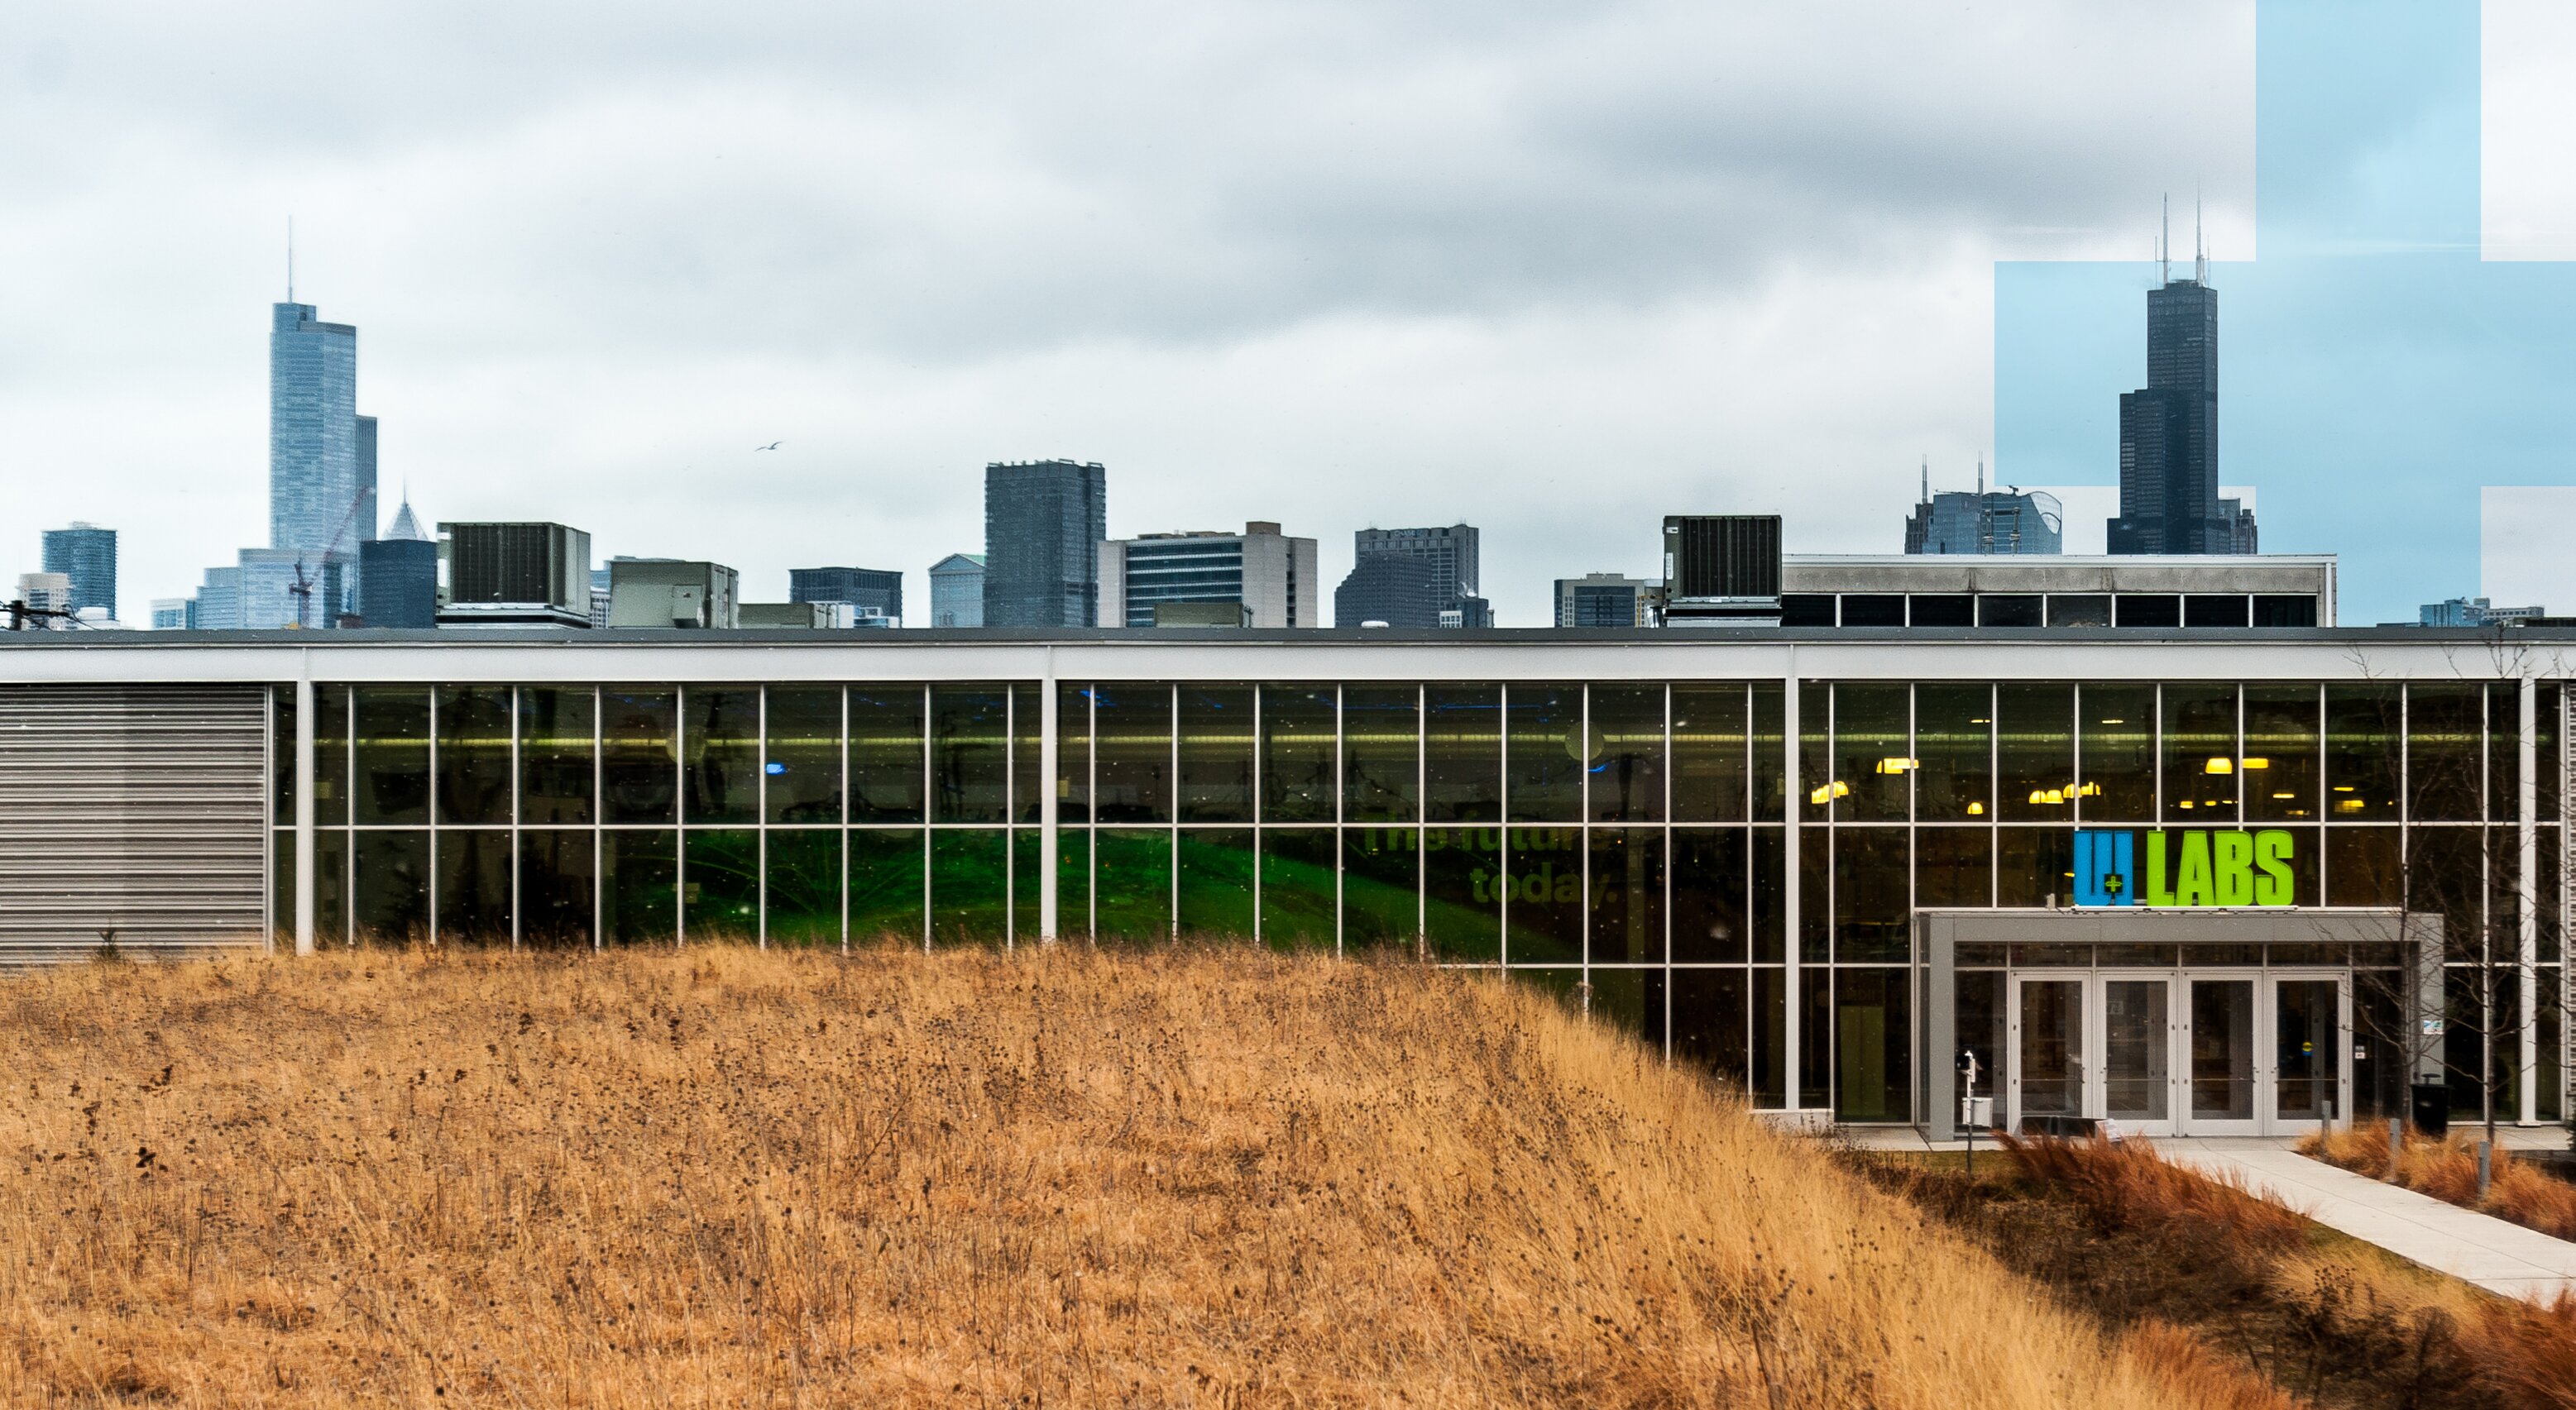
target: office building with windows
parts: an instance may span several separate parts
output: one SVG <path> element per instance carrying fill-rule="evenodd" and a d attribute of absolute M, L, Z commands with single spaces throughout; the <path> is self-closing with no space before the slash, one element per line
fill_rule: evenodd
<path fill-rule="evenodd" d="M 1577 579 L 1554 580 L 1555 624 L 1560 627 L 1641 627 L 1655 625 L 1663 585 L 1660 581 L 1633 579 L 1620 574 L 1592 573 Z"/>
<path fill-rule="evenodd" d="M 70 581 L 70 605 L 73 610 L 100 609 L 112 620 L 117 608 L 117 531 L 75 521 L 69 528 L 45 531 L 42 536 L 43 572 L 64 574 Z"/>
<path fill-rule="evenodd" d="M 882 625 L 899 625 L 903 617 L 903 573 L 895 570 L 874 570 L 852 567 L 790 569 L 790 603 L 841 604 L 851 609 L 847 616 L 882 619 Z"/>
<path fill-rule="evenodd" d="M 2576 630 L 2525 626 L 2504 653 L 2481 633 L 2416 628 L 1607 631 L 868 633 L 526 632 L 236 636 L 19 634 L 0 644 L 0 733 L 45 747 L 0 751 L 0 789 L 38 830 L 75 817 L 110 863 L 30 880 L 45 857 L 0 858 L 0 951 L 15 959 L 86 954 L 107 924 L 136 949 L 441 942 L 531 947 L 741 943 L 816 947 L 1167 943 L 1184 934 L 1342 956 L 1381 951 L 1508 973 L 1741 1087 L 1758 1107 L 1950 1131 L 1962 1052 L 2018 1130 L 2113 1120 L 2132 1133 L 2272 1134 L 2405 1112 L 2416 1093 L 2526 1123 L 2566 1114 L 2567 696 Z M 119 770 L 61 770 L 76 755 L 122 760 Z"/>
<path fill-rule="evenodd" d="M 931 589 L 932 620 L 929 625 L 936 628 L 973 628 L 983 626 L 984 556 L 958 553 L 949 555 L 930 567 L 928 573 Z"/>
<path fill-rule="evenodd" d="M 1320 626 L 1316 540 L 1284 535 L 1276 522 L 1253 521 L 1239 534 L 1209 531 L 1156 534 L 1101 543 L 1098 554 L 1100 627 L 1150 627 L 1156 625 L 1158 609 L 1168 605 L 1240 605 L 1253 627 L 1304 628 Z"/>
<path fill-rule="evenodd" d="M 2148 292 L 2148 378 L 2146 387 L 2121 395 L 2119 406 L 2120 515 L 2105 526 L 2110 554 L 2214 555 L 2255 552 L 2258 539 L 2253 513 L 2240 502 L 2219 497 L 2218 348 L 2217 291 L 2208 284 L 2206 259 L 2196 261 L 2191 278 L 2173 279 L 2167 266 L 2161 284 Z"/>
<path fill-rule="evenodd" d="M 988 464 L 985 485 L 984 626 L 1019 628 L 1087 627 L 1099 618 L 1099 546 L 1106 540 L 1105 471 L 1100 464 L 1057 461 Z"/>

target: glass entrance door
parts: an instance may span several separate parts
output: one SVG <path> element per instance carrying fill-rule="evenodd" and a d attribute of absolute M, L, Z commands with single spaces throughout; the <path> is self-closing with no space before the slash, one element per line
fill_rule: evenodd
<path fill-rule="evenodd" d="M 2147 978 L 2105 976 L 2102 980 L 2103 1086 L 2102 1115 L 2115 1122 L 2123 1133 L 2153 1136 L 2172 1134 L 2174 1032 L 2169 1010 L 2173 983 L 2168 974 Z"/>
<path fill-rule="evenodd" d="M 2009 1070 L 2007 1077 L 2007 1129 L 2019 1131 L 2036 1119 L 2084 1117 L 2087 1113 L 2085 993 L 2088 986 L 2084 978 L 2015 978 Z"/>
<path fill-rule="evenodd" d="M 2339 1121 L 2348 1113 L 2342 1053 L 2349 1046 L 2346 983 L 2342 978 L 2276 978 L 2270 981 L 2273 989 L 2273 1099 L 2269 1114 L 2274 1132 L 2284 1133 Z"/>
<path fill-rule="evenodd" d="M 2184 1131 L 2191 1135 L 2261 1135 L 2261 1114 L 2257 1105 L 2258 1064 L 2255 993 L 2258 977 L 2196 977 L 2189 979 L 2189 1101 Z"/>

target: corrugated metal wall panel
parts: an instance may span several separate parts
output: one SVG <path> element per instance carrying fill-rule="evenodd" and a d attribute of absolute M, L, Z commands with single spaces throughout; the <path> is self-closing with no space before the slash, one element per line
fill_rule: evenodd
<path fill-rule="evenodd" d="M 0 686 L 0 968 L 89 957 L 111 930 L 118 949 L 141 956 L 263 944 L 266 921 L 266 690 L 253 686 Z"/>

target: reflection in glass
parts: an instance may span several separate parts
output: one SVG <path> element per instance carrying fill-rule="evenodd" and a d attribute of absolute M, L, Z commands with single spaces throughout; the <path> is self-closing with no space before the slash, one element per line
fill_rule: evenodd
<path fill-rule="evenodd" d="M 592 946 L 596 880 L 595 853 L 597 834 L 587 829 L 528 829 L 519 834 L 518 891 L 521 945 L 532 948 L 586 949 Z"/>
<path fill-rule="evenodd" d="M 1992 692 L 1990 687 L 1923 685 L 1915 690 L 1915 815 L 1924 821 L 1993 818 Z"/>
<path fill-rule="evenodd" d="M 1734 822 L 1746 820 L 1749 802 L 1748 697 L 1743 685 L 1674 685 L 1671 693 L 1673 778 L 1671 789 L 1674 822 Z"/>
<path fill-rule="evenodd" d="M 843 691 L 832 687 L 772 687 L 767 691 L 765 776 L 766 816 L 771 823 L 839 823 L 842 817 Z M 837 943 L 837 908 L 835 904 L 833 940 Z"/>
<path fill-rule="evenodd" d="M 1996 830 L 1996 907 L 2029 908 L 2070 905 L 2073 897 L 2072 831 L 2068 829 L 2017 827 Z"/>
<path fill-rule="evenodd" d="M 1095 779 L 1097 817 L 1103 823 L 1166 823 L 1172 820 L 1173 775 L 1172 689 L 1169 685 L 1120 683 L 1095 685 Z"/>
<path fill-rule="evenodd" d="M 2483 703 L 2478 685 L 2465 683 L 2416 684 L 2407 688 L 2406 711 L 2407 740 L 2405 757 L 2410 821 L 2475 821 L 2481 809 Z"/>
<path fill-rule="evenodd" d="M 947 823 L 999 823 L 1007 820 L 1008 753 L 1007 692 L 1000 686 L 938 686 L 930 691 L 932 821 Z"/>
<path fill-rule="evenodd" d="M 747 830 L 693 830 L 683 834 L 682 889 L 684 934 L 690 943 L 753 942 L 759 934 L 759 833 Z"/>
<path fill-rule="evenodd" d="M 848 931 L 853 943 L 920 947 L 925 935 L 924 835 L 919 828 L 877 829 L 850 829 L 847 834 Z M 1080 834 L 1067 833 L 1068 840 Z"/>
<path fill-rule="evenodd" d="M 1336 833 L 1328 828 L 1263 829 L 1259 839 L 1261 940 L 1272 949 L 1333 949 L 1337 946 L 1336 889 L 1334 873 L 1337 862 Z"/>
<path fill-rule="evenodd" d="M 2078 980 L 2020 981 L 2017 1093 L 2019 1115 L 2025 1122 L 2034 1117 L 2081 1117 L 2085 1080 L 2082 999 L 2083 983 Z"/>
<path fill-rule="evenodd" d="M 593 822 L 597 771 L 594 735 L 596 695 L 591 688 L 522 687 L 518 694 L 519 730 L 519 821 L 532 824 L 579 825 Z"/>
<path fill-rule="evenodd" d="M 1834 959 L 1838 962 L 1871 962 L 1903 960 L 1909 955 L 1910 882 L 1911 864 L 1908 829 L 1888 827 L 1836 828 L 1833 832 L 1835 915 Z"/>
<path fill-rule="evenodd" d="M 1180 819 L 1184 822 L 1252 822 L 1255 745 L 1254 692 L 1250 687 L 1183 686 L 1179 690 L 1179 755 Z"/>
<path fill-rule="evenodd" d="M 930 897 L 933 947 L 1004 944 L 1008 931 L 1008 873 L 1007 832 L 997 828 L 932 830 Z"/>
<path fill-rule="evenodd" d="M 1369 947 L 1415 949 L 1420 931 L 1420 859 L 1418 830 L 1407 827 L 1362 827 L 1343 829 L 1342 934 L 1346 951 Z"/>
<path fill-rule="evenodd" d="M 1263 789 L 1262 820 L 1266 822 L 1330 822 L 1336 819 L 1337 735 L 1336 693 L 1329 687 L 1264 686 L 1261 695 L 1261 716 Z"/>
<path fill-rule="evenodd" d="M 2169 980 L 2104 980 L 2105 1116 L 2118 1121 L 2161 1122 L 2168 1119 L 2170 1074 Z"/>
<path fill-rule="evenodd" d="M 684 823 L 757 823 L 760 773 L 759 726 L 760 692 L 755 688 L 688 687 L 682 694 Z M 698 928 L 694 917 L 688 924 L 693 934 Z"/>
<path fill-rule="evenodd" d="M 1787 792 L 1784 757 L 1785 701 L 1783 688 L 1777 684 L 1756 682 L 1751 689 L 1752 723 L 1751 730 L 1752 804 L 1754 821 L 1768 822 L 1783 821 Z"/>
<path fill-rule="evenodd" d="M 1088 938 L 1092 932 L 1091 844 L 1089 831 L 1083 829 L 1065 828 L 1058 833 L 1058 933 L 1060 938 Z"/>
<path fill-rule="evenodd" d="M 2401 698 L 2394 686 L 2329 686 L 2326 690 L 2326 815 L 2329 821 L 2396 821 L 2399 817 L 2400 742 L 2399 737 Z"/>
<path fill-rule="evenodd" d="M 507 947 L 512 943 L 512 836 L 507 830 L 450 830 L 437 833 L 436 929 L 443 943 Z"/>
<path fill-rule="evenodd" d="M 430 883 L 429 833 L 424 830 L 399 831 L 359 831 L 351 834 L 353 851 L 352 918 L 355 943 L 363 945 L 404 946 L 428 939 Z"/>
<path fill-rule="evenodd" d="M 1659 964 L 1665 962 L 1665 912 L 1664 833 L 1654 828 L 1597 828 L 1590 830 L 1590 962 L 1594 964 Z"/>
<path fill-rule="evenodd" d="M 1858 685 L 1845 683 L 1833 689 L 1835 736 L 1829 798 L 1820 800 L 1811 793 L 1810 802 L 1830 801 L 1836 821 L 1901 821 L 1908 818 L 1914 758 L 1910 744 L 1909 688 L 1902 685 Z"/>
<path fill-rule="evenodd" d="M 1574 686 L 1513 684 L 1507 688 L 1506 800 L 1510 819 L 1516 822 L 1572 822 L 1582 815 L 1582 771 L 1594 753 L 1582 736 L 1582 690 Z"/>
<path fill-rule="evenodd" d="M 1785 829 L 1778 827 L 1757 827 L 1751 830 L 1753 857 L 1751 876 L 1749 913 L 1753 943 L 1753 958 L 1756 963 L 1782 963 L 1785 959 L 1786 933 L 1786 852 Z"/>
<path fill-rule="evenodd" d="M 1422 767 L 1416 690 L 1411 687 L 1345 686 L 1342 697 L 1343 765 L 1346 792 L 1343 819 L 1349 822 L 1412 822 L 1420 818 L 1418 801 Z"/>
<path fill-rule="evenodd" d="M 603 820 L 609 823 L 669 824 L 676 821 L 677 777 L 677 699 L 675 691 L 610 690 L 602 694 L 602 748 Z"/>
<path fill-rule="evenodd" d="M 1672 833 L 1671 958 L 1674 963 L 1744 963 L 1748 958 L 1747 830 L 1728 828 L 1675 828 Z"/>
<path fill-rule="evenodd" d="M 2248 820 L 2312 820 L 2320 816 L 2320 694 L 2314 686 L 2250 685 L 2244 688 L 2245 735 L 2242 786 Z"/>
<path fill-rule="evenodd" d="M 1515 827 L 1507 830 L 1506 887 L 1506 962 L 1512 964 L 1580 964 L 1583 959 L 1585 904 L 1580 830 L 1572 827 Z"/>
<path fill-rule="evenodd" d="M 1752 1038 L 1753 1099 L 1756 1107 L 1777 1109 L 1786 1106 L 1786 1022 L 1787 988 L 1785 970 L 1774 966 L 1753 969 Z"/>
<path fill-rule="evenodd" d="M 1899 969 L 1838 969 L 1834 971 L 1837 1116 L 1849 1121 L 1902 1121 L 1910 1118 L 1910 1004 L 1906 971 Z"/>
<path fill-rule="evenodd" d="M 314 688 L 316 707 L 314 776 L 316 826 L 336 826 L 348 822 L 349 792 L 349 690 L 346 686 L 324 685 Z M 292 780 L 292 750 L 283 754 L 288 763 L 285 775 Z M 280 815 L 281 821 L 292 822 L 291 803 L 290 810 Z M 291 723 L 291 691 L 282 697 L 289 703 L 289 723 Z"/>
<path fill-rule="evenodd" d="M 1997 815 L 2005 820 L 2070 822 L 2075 814 L 2068 795 L 2075 786 L 2073 688 L 2060 685 L 2000 685 L 1996 688 L 1998 775 Z"/>
<path fill-rule="evenodd" d="M 847 692 L 849 811 L 853 822 L 898 823 L 922 821 L 926 780 L 924 698 L 921 686 L 854 687 Z"/>
<path fill-rule="evenodd" d="M 1425 750 L 1426 818 L 1433 823 L 1495 822 L 1501 819 L 1501 690 L 1495 687 L 1433 686 L 1425 689 Z"/>
<path fill-rule="evenodd" d="M 601 832 L 602 894 L 601 935 L 607 944 L 662 944 L 674 941 L 677 931 L 677 833 L 666 830 L 641 831 L 611 830 Z"/>
<path fill-rule="evenodd" d="M 1664 817 L 1665 699 L 1662 685 L 1594 685 L 1589 689 L 1590 737 L 1595 746 L 1587 772 L 1588 817 L 1597 822 L 1661 822 Z"/>
<path fill-rule="evenodd" d="M 298 742 L 296 693 L 292 688 L 276 687 L 267 692 L 270 702 L 270 821 L 272 826 L 294 826 L 296 809 L 294 791 Z M 326 688 L 316 687 L 317 698 Z M 321 748 L 317 729 L 317 754 Z"/>
<path fill-rule="evenodd" d="M 1671 1025 L 1676 1058 L 1697 1062 L 1739 1091 L 1748 1087 L 1748 974 L 1742 969 L 1681 969 L 1673 972 Z"/>
<path fill-rule="evenodd" d="M 765 837 L 764 936 L 771 945 L 839 947 L 842 936 L 842 831 L 837 828 L 783 828 L 770 830 Z"/>
<path fill-rule="evenodd" d="M 1090 819 L 1091 757 L 1091 691 L 1080 688 L 1060 685 L 1058 692 L 1057 794 L 1059 823 L 1068 824 L 1083 822 Z"/>
<path fill-rule="evenodd" d="M 2196 1120 L 2250 1121 L 2255 1117 L 2254 1096 L 2253 979 L 2195 980 L 2190 983 L 2191 1115 Z"/>
<path fill-rule="evenodd" d="M 1988 829 L 1976 827 L 1926 827 L 1915 830 L 1915 906 L 1985 908 L 1991 905 L 1993 835 Z"/>
<path fill-rule="evenodd" d="M 425 824 L 429 819 L 429 694 L 425 689 L 394 687 L 357 687 L 353 689 L 353 720 L 356 779 L 353 798 L 358 824 Z M 424 856 L 421 876 L 428 874 Z"/>
<path fill-rule="evenodd" d="M 1492 962 L 1500 959 L 1500 923 L 1502 896 L 1500 864 L 1503 830 L 1497 827 L 1434 827 L 1423 831 L 1424 905 L 1426 940 L 1435 960 Z"/>
<path fill-rule="evenodd" d="M 1250 828 L 1187 828 L 1178 831 L 1178 927 L 1184 935 L 1249 940 L 1255 932 L 1254 883 L 1255 858 L 1254 835 Z M 1247 721 L 1246 754 L 1250 749 Z"/>
<path fill-rule="evenodd" d="M 2079 699 L 2080 747 L 2079 815 L 2087 822 L 2108 821 L 2153 822 L 2156 808 L 2156 690 L 2152 685 L 2083 685 Z"/>
<path fill-rule="evenodd" d="M 1161 944 L 1172 936 L 1172 835 L 1169 830 L 1100 829 L 1095 833 L 1098 856 L 1096 871 L 1098 936 L 1102 942 Z"/>
<path fill-rule="evenodd" d="M 2276 1119 L 2330 1122 L 2337 1117 L 2340 1080 L 2339 1050 L 2345 1045 L 2341 1027 L 2338 983 L 2332 980 L 2276 980 Z"/>
<path fill-rule="evenodd" d="M 1040 784 L 1044 728 L 1042 686 L 1023 682 L 1010 686 L 1011 729 L 1012 733 L 1010 797 L 1012 819 L 1020 824 L 1035 825 L 1043 823 L 1044 791 Z"/>
<path fill-rule="evenodd" d="M 2163 691 L 2163 762 L 2164 812 L 2166 821 L 2221 826 L 2236 821 L 2239 777 L 2237 690 L 2232 685 L 2167 685 Z"/>
<path fill-rule="evenodd" d="M 1594 1019 L 1608 1023 L 1658 1052 L 1664 1048 L 1667 1034 L 1667 971 L 1660 968 L 1594 968 L 1589 973 L 1588 1012 Z"/>

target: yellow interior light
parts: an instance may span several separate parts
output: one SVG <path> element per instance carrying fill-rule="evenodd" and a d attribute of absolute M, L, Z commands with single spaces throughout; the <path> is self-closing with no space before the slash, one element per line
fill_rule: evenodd
<path fill-rule="evenodd" d="M 2049 801 L 2047 794 L 2044 790 L 2035 790 L 2029 795 L 2028 802 L 2034 805 L 2044 804 Z"/>
<path fill-rule="evenodd" d="M 2276 792 L 2271 795 L 2274 799 L 2284 800 L 2296 798 L 2295 792 Z"/>
<path fill-rule="evenodd" d="M 2179 807 L 2186 810 L 2193 808 L 2194 804 L 2192 800 L 2185 799 L 2179 801 Z"/>
<path fill-rule="evenodd" d="M 2263 770 L 2268 769 L 2269 763 L 2268 758 L 2262 757 L 2248 757 L 2242 760 L 2242 768 L 2246 770 Z"/>
<path fill-rule="evenodd" d="M 1973 718 L 1969 723 L 1977 725 L 1986 725 L 1990 723 L 1989 718 Z"/>
<path fill-rule="evenodd" d="M 2349 793 L 2355 791 L 2355 786 L 2347 785 L 2335 785 L 2332 791 L 2343 793 Z"/>
<path fill-rule="evenodd" d="M 2213 775 L 2224 775 L 2234 772 L 2232 762 L 2226 757 L 2210 757 L 2205 764 L 2204 772 Z"/>
<path fill-rule="evenodd" d="M 2060 789 L 2051 789 L 2046 791 L 2044 802 L 2049 804 L 2062 805 L 2066 800 L 2064 791 Z"/>
<path fill-rule="evenodd" d="M 1966 811 L 1969 816 L 1981 816 L 1986 812 L 1981 801 L 1971 801 L 1967 806 Z"/>
<path fill-rule="evenodd" d="M 1902 774 L 1917 767 L 1917 761 L 1911 758 L 1901 757 L 1887 757 L 1879 760 L 1876 765 L 1876 772 L 1883 775 Z"/>
<path fill-rule="evenodd" d="M 1822 806 L 1830 802 L 1831 794 L 1830 785 L 1823 785 L 1811 790 L 1809 797 L 1811 805 Z"/>
<path fill-rule="evenodd" d="M 2122 718 L 2105 718 L 2100 721 L 2101 724 L 2107 726 L 2114 726 L 2123 725 L 2127 722 Z"/>

